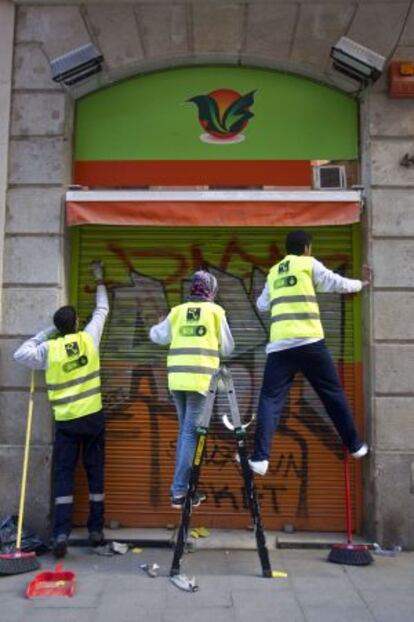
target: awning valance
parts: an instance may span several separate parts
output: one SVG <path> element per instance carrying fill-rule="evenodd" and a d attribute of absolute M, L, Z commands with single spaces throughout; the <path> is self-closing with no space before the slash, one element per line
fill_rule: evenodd
<path fill-rule="evenodd" d="M 67 213 L 67 224 L 71 226 L 88 224 L 158 226 L 297 226 L 341 225 L 354 223 L 360 221 L 361 200 L 358 192 L 323 192 L 223 191 L 195 191 L 185 192 L 147 191 L 125 192 L 72 191 L 67 193 L 66 209 Z"/>

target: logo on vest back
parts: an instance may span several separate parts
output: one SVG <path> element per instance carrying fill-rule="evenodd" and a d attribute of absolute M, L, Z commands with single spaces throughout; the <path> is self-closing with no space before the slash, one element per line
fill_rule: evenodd
<path fill-rule="evenodd" d="M 280 263 L 278 269 L 278 273 L 280 274 L 289 272 L 290 262 L 291 261 L 287 260 L 285 261 Z"/>
<path fill-rule="evenodd" d="M 79 346 L 77 342 L 73 342 L 65 344 L 65 348 L 67 356 L 70 357 L 78 356 L 79 354 Z"/>
<path fill-rule="evenodd" d="M 273 286 L 276 289 L 295 286 L 297 283 L 297 277 L 296 277 L 292 275 L 292 276 L 283 277 L 279 278 L 274 281 Z"/>
<path fill-rule="evenodd" d="M 200 319 L 201 312 L 201 308 L 199 307 L 191 307 L 187 309 L 187 321 L 192 322 L 198 322 Z"/>
<path fill-rule="evenodd" d="M 195 326 L 188 325 L 184 325 L 179 328 L 179 332 L 181 336 L 188 337 L 200 337 L 204 336 L 207 332 L 207 328 L 205 326 L 201 325 Z"/>
<path fill-rule="evenodd" d="M 69 361 L 63 364 L 62 368 L 65 373 L 68 373 L 76 369 L 84 366 L 88 364 L 88 356 L 84 355 L 75 360 Z"/>

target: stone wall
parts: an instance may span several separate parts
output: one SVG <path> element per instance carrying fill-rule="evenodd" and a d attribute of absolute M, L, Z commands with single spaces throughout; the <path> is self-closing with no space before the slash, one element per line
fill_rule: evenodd
<path fill-rule="evenodd" d="M 49 60 L 92 40 L 102 50 L 106 61 L 104 74 L 77 91 L 77 95 L 129 76 L 159 68 L 206 63 L 228 63 L 293 71 L 351 91 L 356 87 L 330 70 L 329 49 L 344 34 L 387 56 L 414 58 L 414 14 L 409 1 L 341 0 L 250 0 L 246 3 L 206 0 L 179 2 L 158 1 L 131 3 L 116 1 L 52 2 L 16 2 L 12 105 L 10 127 L 7 211 L 4 226 L 4 178 L 9 120 L 7 112 L 10 84 L 9 62 L 12 50 L 13 12 L 9 1 L 0 0 L 1 19 L 0 40 L 0 260 L 4 257 L 0 387 L 0 473 L 5 473 L 0 482 L 0 496 L 7 499 L 11 510 L 17 497 L 16 481 L 20 463 L 29 374 L 11 361 L 11 354 L 21 339 L 47 324 L 54 309 L 66 300 L 65 233 L 61 201 L 70 178 L 73 101 L 50 79 Z M 385 76 L 362 100 L 361 139 L 363 162 L 363 180 L 368 192 L 365 216 L 365 256 L 375 269 L 374 291 L 365 295 L 365 383 L 367 435 L 374 448 L 366 470 L 367 526 L 372 536 L 385 542 L 395 541 L 414 548 L 414 418 L 412 378 L 414 367 L 414 330 L 410 321 L 414 287 L 410 260 L 414 252 L 413 169 L 405 169 L 398 164 L 405 152 L 414 153 L 414 102 L 391 100 L 386 95 L 387 85 Z M 35 417 L 31 499 L 28 513 L 37 525 L 44 525 L 44 507 L 48 507 L 49 496 L 51 427 L 45 394 L 41 389 L 37 397 Z"/>

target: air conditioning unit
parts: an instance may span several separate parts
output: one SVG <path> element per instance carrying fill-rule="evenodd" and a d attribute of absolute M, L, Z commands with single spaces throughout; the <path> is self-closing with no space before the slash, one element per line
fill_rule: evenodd
<path fill-rule="evenodd" d="M 346 188 L 346 171 L 344 165 L 325 165 L 321 166 L 315 166 L 313 169 L 313 183 L 314 189 L 323 190 L 338 190 Z"/>

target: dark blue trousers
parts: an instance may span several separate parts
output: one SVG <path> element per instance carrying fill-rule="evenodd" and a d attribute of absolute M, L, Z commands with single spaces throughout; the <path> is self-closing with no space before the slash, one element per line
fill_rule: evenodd
<path fill-rule="evenodd" d="M 72 527 L 72 520 L 74 481 L 75 470 L 79 455 L 82 449 L 82 459 L 88 480 L 90 509 L 87 525 L 89 531 L 102 531 L 104 522 L 104 431 L 105 427 L 103 411 L 100 411 L 74 420 L 55 422 L 54 459 L 54 497 L 55 505 L 53 534 L 55 538 L 61 534 L 69 535 Z"/>
<path fill-rule="evenodd" d="M 309 382 L 321 400 L 325 408 L 344 444 L 352 452 L 358 450 L 362 443 L 358 436 L 354 423 L 352 414 L 338 376 L 337 370 L 324 340 L 311 344 L 271 353 L 267 357 L 262 387 L 259 400 L 257 423 L 255 437 L 255 448 L 251 459 L 259 461 L 269 459 L 273 434 L 276 432 L 288 393 L 297 372 L 301 372 Z"/>

